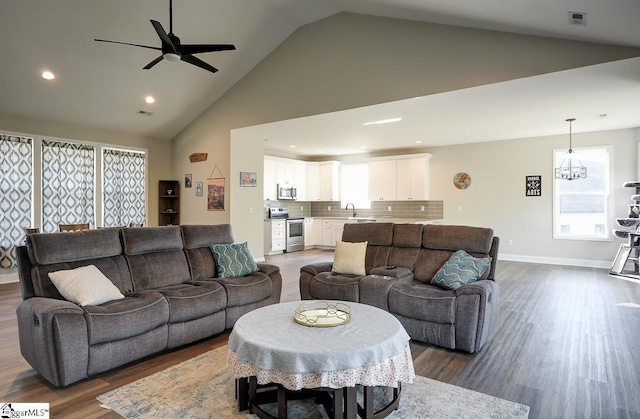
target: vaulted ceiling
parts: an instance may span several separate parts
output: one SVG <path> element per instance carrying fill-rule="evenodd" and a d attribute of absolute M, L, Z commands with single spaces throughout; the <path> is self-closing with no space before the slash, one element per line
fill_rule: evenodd
<path fill-rule="evenodd" d="M 459 0 L 454 2 L 441 0 L 176 0 L 173 5 L 173 30 L 183 43 L 233 43 L 238 50 L 203 54 L 197 57 L 221 70 L 214 74 L 182 62 L 161 62 L 150 70 L 143 70 L 144 66 L 158 56 L 158 51 L 130 46 L 94 42 L 95 37 L 152 46 L 161 46 L 149 19 L 160 21 L 169 30 L 169 0 L 121 0 L 99 1 L 73 0 L 1 0 L 0 5 L 0 58 L 0 114 L 95 127 L 170 140 L 253 68 L 299 27 L 343 11 L 414 20 L 635 47 L 640 47 L 640 26 L 635 22 L 640 13 L 640 2 L 629 0 L 612 0 L 608 2 L 578 2 L 568 10 L 566 4 L 552 0 L 516 3 L 505 0 Z M 626 98 L 606 97 L 607 101 L 633 111 L 633 99 L 638 93 L 638 61 L 628 60 L 618 66 L 605 64 L 597 68 L 581 70 L 580 77 L 612 77 L 601 86 L 626 93 Z M 570 25 L 569 12 L 583 12 L 586 25 Z M 515 89 L 538 89 L 531 79 L 529 83 L 513 81 Z M 469 92 L 469 105 L 486 93 L 479 88 Z M 43 70 L 52 71 L 57 77 L 50 82 L 39 77 Z M 640 126 L 640 120 L 627 118 L 619 127 Z M 443 109 L 450 96 L 431 97 Z M 622 73 L 629 85 L 606 84 L 619 79 Z M 492 139 L 495 133 L 488 132 L 475 136 L 480 140 Z M 156 103 L 145 104 L 145 96 L 155 96 Z M 561 85 L 565 76 L 559 74 L 552 81 Z M 579 103 L 590 101 L 592 97 L 580 97 Z M 617 112 L 607 108 L 597 112 Z M 531 135 L 547 135 L 543 130 Z M 366 113 L 357 118 L 371 118 Z M 139 114 L 141 110 L 153 115 Z"/>

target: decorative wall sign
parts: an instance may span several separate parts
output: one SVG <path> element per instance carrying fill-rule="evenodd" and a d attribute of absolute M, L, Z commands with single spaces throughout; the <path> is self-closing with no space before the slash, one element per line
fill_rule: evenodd
<path fill-rule="evenodd" d="M 210 211 L 220 210 L 224 210 L 225 192 L 225 178 L 209 178 L 208 181 L 207 208 Z"/>
<path fill-rule="evenodd" d="M 191 188 L 192 186 L 192 174 L 185 174 L 185 188 Z"/>
<path fill-rule="evenodd" d="M 203 196 L 203 182 L 196 182 L 195 195 L 200 197 Z"/>
<path fill-rule="evenodd" d="M 254 172 L 240 172 L 240 186 L 243 187 L 256 187 L 257 185 L 257 174 Z"/>
<path fill-rule="evenodd" d="M 463 190 L 469 187 L 471 183 L 471 178 L 469 174 L 462 172 L 458 172 L 454 177 L 453 182 L 456 188 Z"/>
<path fill-rule="evenodd" d="M 208 154 L 206 153 L 194 153 L 189 156 L 189 158 L 191 163 L 202 161 L 206 161 L 207 159 Z"/>
<path fill-rule="evenodd" d="M 526 177 L 526 196 L 542 196 L 541 185 L 541 175 L 530 175 Z"/>

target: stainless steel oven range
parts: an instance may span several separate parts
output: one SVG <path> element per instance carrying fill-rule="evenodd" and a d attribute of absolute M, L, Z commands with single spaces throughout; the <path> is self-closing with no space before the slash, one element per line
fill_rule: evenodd
<path fill-rule="evenodd" d="M 272 219 L 286 219 L 286 246 L 285 251 L 288 252 L 299 251 L 304 249 L 304 218 L 290 218 L 288 208 L 269 208 L 269 217 Z"/>

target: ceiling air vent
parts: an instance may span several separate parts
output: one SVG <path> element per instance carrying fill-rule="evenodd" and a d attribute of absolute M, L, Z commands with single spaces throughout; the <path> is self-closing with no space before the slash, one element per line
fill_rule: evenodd
<path fill-rule="evenodd" d="M 574 25 L 586 26 L 586 13 L 580 12 L 575 12 L 569 11 L 568 14 L 569 24 Z"/>
<path fill-rule="evenodd" d="M 137 113 L 138 114 L 148 116 L 152 116 L 153 114 L 153 112 L 149 111 L 142 110 L 138 110 Z"/>

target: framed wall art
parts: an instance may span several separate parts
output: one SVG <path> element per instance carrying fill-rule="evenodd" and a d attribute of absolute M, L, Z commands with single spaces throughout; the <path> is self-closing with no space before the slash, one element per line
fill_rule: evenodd
<path fill-rule="evenodd" d="M 211 211 L 220 210 L 224 211 L 225 207 L 225 178 L 209 178 L 208 181 L 207 208 L 207 210 Z"/>
<path fill-rule="evenodd" d="M 257 176 L 256 172 L 240 172 L 240 187 L 256 187 L 257 185 Z"/>
<path fill-rule="evenodd" d="M 196 185 L 195 190 L 195 196 L 199 196 L 199 197 L 203 196 L 203 182 L 196 182 L 195 185 Z"/>

